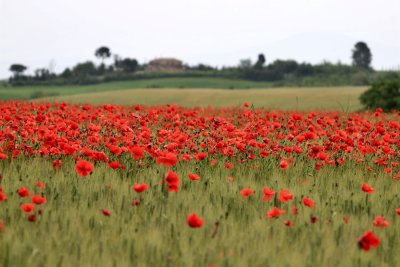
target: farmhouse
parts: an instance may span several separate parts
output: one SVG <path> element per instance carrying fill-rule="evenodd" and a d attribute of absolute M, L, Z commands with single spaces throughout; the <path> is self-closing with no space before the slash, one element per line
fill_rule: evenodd
<path fill-rule="evenodd" d="M 147 68 L 146 66 L 146 71 L 155 72 L 167 72 L 182 71 L 183 69 L 183 65 L 182 61 L 174 58 L 158 58 L 149 62 Z"/>

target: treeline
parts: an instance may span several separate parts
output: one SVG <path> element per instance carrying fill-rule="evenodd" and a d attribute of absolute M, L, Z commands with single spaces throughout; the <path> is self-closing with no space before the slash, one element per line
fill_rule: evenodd
<path fill-rule="evenodd" d="M 388 78 L 400 78 L 399 72 L 388 72 L 376 71 L 371 67 L 372 53 L 365 42 L 357 42 L 351 52 L 351 56 L 353 61 L 351 65 L 336 63 L 325 62 L 318 64 L 300 63 L 293 60 L 276 60 L 268 64 L 264 54 L 259 54 L 254 64 L 251 59 L 242 59 L 237 66 L 217 68 L 204 64 L 200 64 L 191 66 L 187 64 L 176 64 L 180 60 L 174 60 L 173 69 L 168 70 L 168 59 L 161 68 L 149 68 L 149 63 L 140 64 L 135 58 L 122 58 L 117 55 L 112 55 L 110 48 L 103 46 L 95 50 L 94 55 L 102 61 L 99 65 L 91 61 L 79 63 L 70 68 L 66 68 L 62 73 L 56 74 L 45 68 L 35 70 L 33 75 L 24 74 L 28 68 L 22 64 L 14 64 L 10 66 L 10 71 L 14 74 L 9 79 L 9 84 L 16 86 L 31 85 L 66 85 L 73 84 L 77 85 L 94 84 L 103 82 L 129 80 L 174 77 L 216 77 L 270 82 L 276 86 L 329 86 L 352 85 L 368 85 L 377 80 Z"/>

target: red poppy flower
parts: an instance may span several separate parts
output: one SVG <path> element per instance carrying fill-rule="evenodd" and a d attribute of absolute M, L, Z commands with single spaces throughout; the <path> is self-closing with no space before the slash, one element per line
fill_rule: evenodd
<path fill-rule="evenodd" d="M 229 169 L 233 168 L 233 165 L 231 163 L 227 162 L 226 161 L 225 166 L 228 170 Z"/>
<path fill-rule="evenodd" d="M 21 204 L 20 209 L 25 212 L 28 213 L 32 212 L 35 208 L 35 205 L 32 203 L 23 203 L 25 204 Z"/>
<path fill-rule="evenodd" d="M 374 192 L 374 188 L 366 184 L 362 184 L 361 188 L 362 190 L 363 191 L 369 194 Z"/>
<path fill-rule="evenodd" d="M 358 241 L 358 246 L 365 251 L 369 251 L 370 249 L 370 247 L 378 247 L 380 243 L 380 239 L 370 230 L 364 233 Z"/>
<path fill-rule="evenodd" d="M 245 200 L 248 196 L 249 196 L 253 195 L 253 191 L 249 188 L 245 188 L 241 190 L 240 193 Z"/>
<path fill-rule="evenodd" d="M 35 181 L 35 186 L 39 189 L 44 189 L 45 187 L 45 186 L 44 182 L 38 181 L 36 183 Z"/>
<path fill-rule="evenodd" d="M 293 215 L 298 215 L 298 210 L 296 206 L 292 206 L 291 211 Z"/>
<path fill-rule="evenodd" d="M 171 192 L 178 192 L 179 190 L 179 183 L 171 183 L 169 184 L 168 185 L 168 191 Z"/>
<path fill-rule="evenodd" d="M 75 169 L 78 174 L 78 175 L 82 176 L 86 176 L 90 174 L 93 170 L 94 169 L 94 165 L 90 162 L 83 160 L 78 160 L 75 166 Z"/>
<path fill-rule="evenodd" d="M 134 159 L 138 160 L 143 158 L 143 155 L 145 151 L 145 148 L 143 147 L 138 147 L 137 146 L 129 148 L 129 152 L 131 153 L 134 158 Z"/>
<path fill-rule="evenodd" d="M 46 202 L 46 198 L 44 197 L 42 197 L 38 195 L 33 195 L 32 198 L 32 202 L 37 205 L 40 205 L 45 203 Z"/>
<path fill-rule="evenodd" d="M 227 177 L 228 182 L 233 182 L 235 180 L 234 177 L 228 176 L 230 177 Z"/>
<path fill-rule="evenodd" d="M 140 200 L 138 199 L 133 199 L 131 203 L 132 206 L 138 206 L 140 204 Z"/>
<path fill-rule="evenodd" d="M 157 156 L 156 162 L 157 164 L 161 164 L 165 166 L 170 167 L 176 164 L 178 161 L 177 155 L 173 153 L 167 153 L 158 157 Z"/>
<path fill-rule="evenodd" d="M 278 200 L 281 202 L 285 203 L 291 200 L 293 200 L 293 195 L 288 191 L 290 190 L 284 189 L 280 191 Z"/>
<path fill-rule="evenodd" d="M 313 216 L 310 217 L 310 222 L 314 224 L 315 223 L 317 222 L 317 217 Z"/>
<path fill-rule="evenodd" d="M 304 205 L 311 208 L 315 206 L 315 202 L 311 199 L 307 197 L 305 197 L 304 199 L 303 197 L 303 201 L 302 199 Z"/>
<path fill-rule="evenodd" d="M 115 161 L 116 162 L 111 162 L 108 164 L 110 168 L 115 169 L 125 169 L 125 166 L 120 163 Z"/>
<path fill-rule="evenodd" d="M 196 174 L 189 173 L 188 175 L 189 179 L 194 181 L 199 180 L 200 180 L 200 176 Z"/>
<path fill-rule="evenodd" d="M 185 153 L 181 155 L 180 160 L 183 161 L 189 161 L 193 158 L 191 156 Z"/>
<path fill-rule="evenodd" d="M 55 159 L 52 163 L 53 169 L 57 170 L 61 169 L 62 165 L 62 160 L 60 159 L 56 160 Z"/>
<path fill-rule="evenodd" d="M 0 190 L 0 202 L 6 200 L 7 198 L 7 196 L 4 192 L 3 194 Z"/>
<path fill-rule="evenodd" d="M 388 167 L 389 168 L 384 168 L 384 172 L 389 173 L 393 172 L 392 171 L 392 168 Z"/>
<path fill-rule="evenodd" d="M 285 214 L 287 212 L 284 210 L 280 210 L 279 208 L 275 207 L 274 208 L 267 212 L 266 216 L 269 218 L 273 218 L 278 217 L 281 215 Z"/>
<path fill-rule="evenodd" d="M 171 192 L 178 191 L 179 189 L 180 180 L 177 174 L 171 170 L 166 174 L 165 179 L 168 185 L 170 193 Z"/>
<path fill-rule="evenodd" d="M 396 211 L 397 214 L 400 215 L 400 208 L 397 208 Z"/>
<path fill-rule="evenodd" d="M 272 199 L 274 197 L 275 193 L 275 191 L 267 187 L 264 187 L 263 189 L 263 193 L 264 195 L 262 200 L 264 201 L 268 201 Z"/>
<path fill-rule="evenodd" d="M 103 215 L 109 217 L 110 217 L 111 214 L 109 210 L 105 209 L 101 210 Z"/>
<path fill-rule="evenodd" d="M 188 225 L 192 228 L 198 228 L 202 226 L 203 224 L 203 219 L 199 217 L 198 217 L 196 213 L 194 213 L 187 216 L 187 221 Z"/>
<path fill-rule="evenodd" d="M 149 187 L 148 184 L 144 183 L 138 183 L 133 186 L 133 190 L 137 192 L 138 193 L 140 193 L 146 191 L 148 188 Z"/>
<path fill-rule="evenodd" d="M 165 178 L 167 183 L 174 183 L 179 182 L 179 178 L 177 174 L 174 171 L 170 170 L 169 170 L 166 175 Z"/>
<path fill-rule="evenodd" d="M 207 154 L 203 152 L 198 153 L 195 157 L 196 159 L 196 160 L 200 161 L 204 160 L 207 156 Z"/>
<path fill-rule="evenodd" d="M 37 218 L 35 214 L 30 214 L 28 217 L 28 221 L 33 222 L 34 222 L 38 219 Z"/>
<path fill-rule="evenodd" d="M 388 227 L 390 225 L 389 222 L 385 221 L 385 219 L 383 217 L 379 216 L 377 216 L 373 221 L 373 225 L 376 227 Z"/>
<path fill-rule="evenodd" d="M 0 220 L 0 231 L 3 231 L 4 229 L 4 225 L 2 220 Z"/>
<path fill-rule="evenodd" d="M 283 222 L 285 223 L 284 224 L 289 227 L 295 226 L 294 225 L 294 223 L 292 221 L 288 220 Z"/>
<path fill-rule="evenodd" d="M 27 188 L 23 187 L 22 187 L 18 189 L 18 195 L 21 197 L 26 197 L 30 195 L 30 194 Z"/>
<path fill-rule="evenodd" d="M 281 160 L 280 164 L 279 164 L 281 169 L 286 170 L 289 166 L 288 162 L 285 160 Z"/>

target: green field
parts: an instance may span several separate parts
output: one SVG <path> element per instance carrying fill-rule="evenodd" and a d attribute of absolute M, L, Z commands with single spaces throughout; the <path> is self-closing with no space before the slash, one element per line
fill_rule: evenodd
<path fill-rule="evenodd" d="M 216 89 L 147 89 L 121 90 L 93 93 L 87 93 L 67 96 L 53 97 L 41 99 L 38 101 L 64 101 L 72 103 L 82 103 L 103 104 L 107 103 L 122 104 L 144 104 L 149 105 L 172 104 L 178 104 L 184 106 L 216 106 L 216 107 L 241 105 L 245 102 L 249 102 L 255 106 L 274 109 L 325 110 L 356 111 L 362 108 L 358 98 L 365 89 L 364 87 L 339 87 L 331 88 L 272 88 L 263 90 L 257 89 L 236 90 Z"/>
<path fill-rule="evenodd" d="M 97 84 L 93 85 L 77 86 L 35 86 L 13 87 L 7 87 L 3 85 L 0 85 L 0 99 L 29 99 L 36 94 L 41 94 L 45 96 L 71 95 L 76 94 L 109 91 L 126 89 L 147 88 L 209 88 L 232 89 L 261 88 L 266 88 L 271 87 L 271 83 L 265 82 L 254 82 L 250 81 L 216 78 L 162 78 L 158 79 L 151 79 L 131 81 L 115 82 Z"/>
<path fill-rule="evenodd" d="M 102 104 L 106 103 L 158 105 L 163 104 L 178 104 L 184 106 L 236 106 L 248 102 L 257 107 L 276 109 L 294 109 L 305 110 L 316 109 L 350 111 L 356 111 L 362 108 L 358 99 L 361 93 L 365 91 L 366 87 L 308 87 L 271 88 L 272 84 L 267 82 L 257 82 L 216 78 L 164 78 L 158 79 L 103 83 L 94 85 L 76 86 L 42 86 L 10 87 L 0 86 L 0 99 L 39 99 L 39 101 L 65 101 L 75 103 L 83 103 Z"/>
<path fill-rule="evenodd" d="M 155 79 L 119 82 L 114 82 L 83 86 L 52 86 L 10 87 L 0 86 L 0 99 L 40 99 L 37 101 L 65 101 L 75 103 L 83 103 L 102 104 L 106 103 L 158 105 L 163 104 L 178 104 L 184 106 L 236 106 L 248 102 L 255 106 L 276 109 L 297 109 L 301 110 L 320 109 L 328 109 L 346 111 L 356 111 L 362 108 L 358 98 L 367 87 L 307 87 L 271 88 L 271 83 L 215 78 L 164 78 L 162 79 Z"/>

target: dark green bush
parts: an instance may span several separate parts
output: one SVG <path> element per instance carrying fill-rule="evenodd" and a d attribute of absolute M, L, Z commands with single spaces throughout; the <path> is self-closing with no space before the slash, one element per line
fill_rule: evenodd
<path fill-rule="evenodd" d="M 365 92 L 360 96 L 360 100 L 363 105 L 368 109 L 375 109 L 379 107 L 386 111 L 390 111 L 395 109 L 400 110 L 400 79 L 392 79 L 388 80 L 381 80 L 373 83 L 372 87 Z"/>

